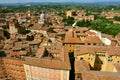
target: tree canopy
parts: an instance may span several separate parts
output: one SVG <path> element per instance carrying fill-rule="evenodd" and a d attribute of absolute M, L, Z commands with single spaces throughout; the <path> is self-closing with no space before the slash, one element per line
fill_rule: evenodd
<path fill-rule="evenodd" d="M 68 16 L 68 17 L 63 18 L 63 20 L 62 20 L 65 24 L 67 26 L 73 26 L 71 25 L 75 22 L 73 17 Z"/>
<path fill-rule="evenodd" d="M 0 51 L 0 57 L 5 57 L 6 55 L 4 51 Z"/>

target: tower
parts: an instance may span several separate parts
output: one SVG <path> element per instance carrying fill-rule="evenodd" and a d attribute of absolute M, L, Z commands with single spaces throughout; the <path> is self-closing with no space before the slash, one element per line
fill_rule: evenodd
<path fill-rule="evenodd" d="M 40 19 L 38 21 L 39 24 L 43 25 L 45 22 L 45 14 L 42 12 L 40 15 Z"/>
<path fill-rule="evenodd" d="M 29 9 L 27 12 L 27 17 L 31 17 L 31 11 Z"/>
<path fill-rule="evenodd" d="M 45 19 L 45 14 L 42 12 L 40 16 L 40 19 L 43 20 Z"/>
<path fill-rule="evenodd" d="M 13 34 L 17 32 L 17 29 L 15 27 L 15 23 L 13 22 L 9 22 L 9 30 L 10 34 Z"/>

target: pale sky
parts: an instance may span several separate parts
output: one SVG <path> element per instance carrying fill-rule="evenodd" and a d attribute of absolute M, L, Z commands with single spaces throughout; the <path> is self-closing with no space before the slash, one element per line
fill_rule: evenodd
<path fill-rule="evenodd" d="M 112 1 L 119 1 L 120 3 L 120 0 L 0 0 L 0 3 L 20 3 L 33 2 L 71 2 L 69 1 L 78 2 L 83 2 L 81 3 L 85 2 L 89 3 L 90 2 L 98 2 L 103 1 L 101 2 L 107 1 L 111 2 Z"/>

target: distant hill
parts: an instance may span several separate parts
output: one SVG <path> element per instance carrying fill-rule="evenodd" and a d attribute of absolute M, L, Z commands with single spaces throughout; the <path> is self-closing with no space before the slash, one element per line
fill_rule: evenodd
<path fill-rule="evenodd" d="M 94 5 L 98 6 L 103 5 L 120 5 L 120 1 L 118 2 L 94 2 L 88 3 L 74 2 L 36 2 L 22 3 L 8 3 L 0 4 L 0 6 L 28 6 L 41 5 L 50 5 L 48 4 L 52 5 L 56 5 L 67 4 L 75 5 L 77 4 L 84 5 Z"/>
<path fill-rule="evenodd" d="M 102 5 L 120 5 L 120 1 L 118 2 L 95 2 L 91 4 Z"/>

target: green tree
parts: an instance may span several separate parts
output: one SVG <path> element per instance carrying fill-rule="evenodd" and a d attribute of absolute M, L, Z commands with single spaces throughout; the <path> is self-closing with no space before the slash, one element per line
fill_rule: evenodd
<path fill-rule="evenodd" d="M 34 36 L 32 34 L 30 37 L 28 34 L 26 40 L 29 41 L 33 41 L 34 40 Z"/>
<path fill-rule="evenodd" d="M 113 22 L 103 17 L 99 17 L 101 18 L 95 20 L 91 22 L 91 28 L 102 32 L 102 33 L 109 34 L 114 36 L 118 34 L 120 31 L 120 25 L 116 24 L 113 24 Z"/>
<path fill-rule="evenodd" d="M 4 51 L 0 51 L 0 57 L 5 57 L 6 55 Z"/>
<path fill-rule="evenodd" d="M 91 21 L 86 20 L 88 21 L 83 20 L 82 21 L 78 21 L 76 25 L 80 27 L 90 27 L 91 25 Z"/>
<path fill-rule="evenodd" d="M 26 28 L 21 26 L 18 26 L 18 33 L 21 34 L 26 34 L 32 31 L 29 30 L 26 30 Z"/>
<path fill-rule="evenodd" d="M 63 20 L 62 20 L 65 24 L 67 26 L 73 26 L 71 25 L 75 22 L 73 17 L 68 16 L 67 18 L 63 18 Z"/>
<path fill-rule="evenodd" d="M 120 17 L 115 16 L 114 19 L 114 20 L 119 21 L 120 21 Z"/>
<path fill-rule="evenodd" d="M 10 33 L 7 31 L 3 31 L 6 38 L 9 39 L 10 37 Z"/>

